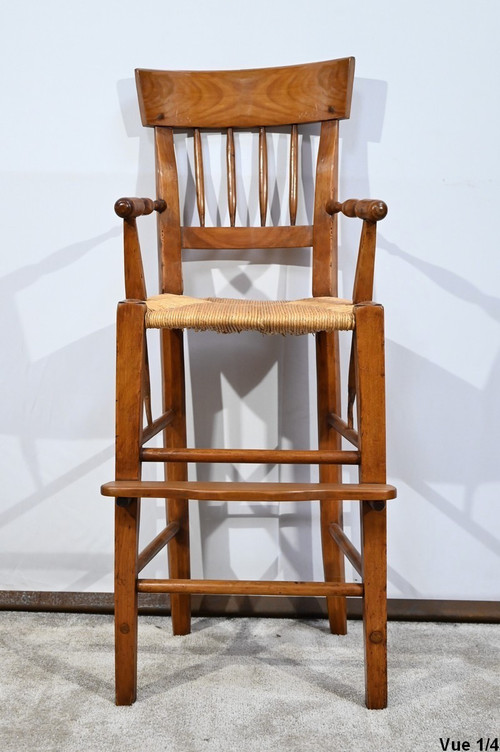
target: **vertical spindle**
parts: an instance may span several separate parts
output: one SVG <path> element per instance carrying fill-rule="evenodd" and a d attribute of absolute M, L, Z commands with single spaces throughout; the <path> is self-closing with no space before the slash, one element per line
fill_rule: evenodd
<path fill-rule="evenodd" d="M 235 163 L 235 157 L 234 136 L 232 128 L 227 128 L 227 143 L 226 147 L 227 167 L 228 209 L 229 207 L 230 223 L 231 227 L 235 227 L 236 207 L 236 186 Z"/>
<path fill-rule="evenodd" d="M 195 174 L 196 192 L 198 213 L 199 215 L 200 226 L 204 228 L 205 222 L 205 199 L 204 180 L 203 161 L 202 146 L 200 130 L 197 127 L 194 131 L 194 146 L 195 168 Z"/>
<path fill-rule="evenodd" d="M 261 226 L 265 226 L 266 222 L 268 191 L 268 173 L 267 150 L 267 144 L 266 131 L 265 127 L 261 127 L 259 131 L 259 199 Z"/>
<path fill-rule="evenodd" d="M 292 125 L 291 129 L 290 150 L 290 170 L 289 193 L 290 225 L 294 226 L 296 222 L 297 208 L 297 198 L 298 176 L 297 162 L 298 158 L 298 129 L 297 125 Z"/>

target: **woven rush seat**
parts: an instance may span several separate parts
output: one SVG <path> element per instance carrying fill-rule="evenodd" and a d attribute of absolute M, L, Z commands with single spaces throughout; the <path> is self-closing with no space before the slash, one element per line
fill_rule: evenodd
<path fill-rule="evenodd" d="M 182 295 L 163 294 L 146 299 L 146 328 L 154 328 L 208 330 L 224 333 L 230 333 L 251 330 L 267 334 L 288 334 L 299 335 L 323 331 L 354 330 L 354 305 L 346 300 L 330 297 L 318 297 L 288 301 L 260 301 L 240 299 L 214 298 L 201 299 Z"/>

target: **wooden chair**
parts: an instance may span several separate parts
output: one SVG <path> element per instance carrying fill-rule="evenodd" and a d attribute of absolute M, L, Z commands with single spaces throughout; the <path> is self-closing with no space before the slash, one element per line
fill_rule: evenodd
<path fill-rule="evenodd" d="M 157 199 L 123 198 L 114 207 L 124 222 L 126 300 L 117 306 L 117 349 L 116 480 L 102 486 L 102 494 L 116 498 L 115 605 L 116 661 L 116 703 L 123 706 L 136 700 L 138 592 L 170 593 L 173 633 L 185 634 L 190 632 L 190 594 L 246 594 L 326 596 L 331 632 L 346 633 L 346 596 L 362 596 L 365 646 L 366 703 L 369 708 L 385 708 L 387 699 L 386 652 L 386 501 L 396 497 L 395 488 L 386 484 L 383 308 L 372 301 L 376 224 L 388 212 L 384 202 L 372 200 L 337 201 L 338 121 L 349 116 L 355 59 L 347 59 L 272 69 L 212 72 L 173 72 L 137 70 L 136 74 L 143 125 L 155 128 Z M 267 333 L 316 333 L 319 449 L 287 450 L 186 448 L 183 342 L 183 328 L 222 331 L 256 330 Z M 231 501 L 321 501 L 321 533 L 325 582 L 226 581 L 190 579 L 188 499 Z M 267 302 L 196 299 L 183 296 L 181 249 L 243 249 L 312 247 L 312 297 L 303 301 Z M 188 482 L 186 464 L 200 462 L 319 463 L 320 483 Z M 230 227 L 205 227 L 204 172 L 200 129 L 218 129 L 227 137 L 227 186 Z M 259 129 L 259 195 L 261 227 L 236 227 L 236 179 L 234 129 Z M 267 226 L 268 182 L 266 128 L 290 125 L 289 226 Z M 297 225 L 298 159 L 298 125 L 321 122 L 312 226 Z M 194 135 L 195 179 L 199 226 L 181 226 L 173 129 Z M 337 300 L 337 214 L 363 220 L 352 301 Z M 157 211 L 161 295 L 147 298 L 135 218 Z M 164 413 L 154 419 L 151 413 L 146 328 L 161 328 Z M 142 552 L 138 552 L 140 498 L 166 498 L 167 526 Z M 341 417 L 338 334 L 341 330 L 352 334 L 346 421 Z M 361 551 L 357 550 L 342 530 L 342 501 L 360 501 Z M 138 579 L 139 572 L 168 543 L 169 580 Z M 165 462 L 167 481 L 141 481 L 142 462 Z M 342 484 L 341 465 L 359 465 L 359 483 Z M 345 583 L 344 556 L 362 576 L 362 583 Z M 146 448 L 150 438 L 164 431 L 164 448 Z M 350 450 L 341 449 L 342 437 L 354 447 Z"/>

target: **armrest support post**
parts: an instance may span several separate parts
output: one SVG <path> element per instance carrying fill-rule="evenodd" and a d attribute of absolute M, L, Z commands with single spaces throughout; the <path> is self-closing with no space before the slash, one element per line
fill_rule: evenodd
<path fill-rule="evenodd" d="M 364 220 L 362 226 L 356 268 L 353 289 L 352 299 L 354 303 L 358 303 L 372 300 L 373 294 L 374 273 L 376 245 L 376 223 L 368 220 Z"/>
<path fill-rule="evenodd" d="M 166 210 L 166 202 L 162 199 L 154 199 L 131 197 L 122 197 L 115 202 L 114 209 L 116 214 L 124 220 L 124 253 L 125 275 L 125 287 L 126 297 L 132 299 L 145 300 L 147 296 L 140 245 L 136 223 L 136 217 L 149 214 L 155 211 L 160 213 Z"/>
<path fill-rule="evenodd" d="M 139 238 L 135 218 L 124 220 L 123 227 L 124 257 L 125 291 L 127 299 L 145 300 L 147 296 L 146 285 Z"/>

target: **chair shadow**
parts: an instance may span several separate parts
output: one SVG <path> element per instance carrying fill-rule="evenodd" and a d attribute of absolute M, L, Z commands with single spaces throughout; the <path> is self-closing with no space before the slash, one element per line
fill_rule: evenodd
<path fill-rule="evenodd" d="M 263 447 L 307 448 L 316 446 L 314 422 L 309 420 L 311 358 L 314 354 L 305 337 L 263 337 L 255 333 L 228 335 L 188 332 L 186 354 L 191 387 L 191 439 L 196 446 L 238 446 L 248 427 L 272 422 L 272 429 L 261 437 Z M 238 297 L 242 296 L 267 297 L 265 272 L 273 268 L 279 251 L 238 253 L 238 262 L 229 267 L 235 252 L 188 252 L 184 254 L 186 277 L 185 292 L 193 295 Z M 265 570 L 276 575 L 281 568 L 289 578 L 313 579 L 315 567 L 314 546 L 316 537 L 311 530 L 313 515 L 310 505 L 302 505 L 292 514 L 287 506 L 248 504 L 244 507 L 247 524 L 253 527 L 258 517 L 264 524 L 277 517 L 276 548 L 282 554 L 266 561 Z M 238 568 L 230 542 L 231 532 L 242 524 L 241 509 L 236 515 L 229 504 L 202 504 L 195 513 L 193 547 L 197 560 L 193 563 L 200 576 L 209 577 Z M 362 117 L 343 134 L 342 161 L 365 180 L 368 172 L 368 143 L 381 140 L 387 87 L 385 82 L 357 78 L 352 108 L 356 116 L 366 108 L 371 116 Z M 288 130 L 277 128 L 268 130 L 269 200 L 267 224 L 278 224 L 289 200 L 285 195 L 288 164 Z M 219 224 L 227 221 L 226 196 L 224 143 L 208 148 L 209 135 L 203 134 L 207 223 Z M 152 172 L 153 152 L 150 135 L 140 124 L 133 79 L 119 81 L 118 92 L 126 133 L 139 141 L 138 188 L 144 184 L 144 176 Z M 295 480 L 313 480 L 317 471 L 306 466 L 284 467 L 201 466 L 197 470 L 197 479 Z M 298 222 L 312 223 L 314 179 L 319 127 L 306 125 L 301 130 L 301 162 Z M 286 251 L 291 277 L 285 265 L 274 280 L 280 298 L 310 295 L 310 252 L 290 249 Z M 247 187 L 237 153 L 238 222 L 256 221 L 258 212 L 258 158 L 256 132 L 252 144 L 252 167 Z M 184 223 L 197 223 L 192 143 L 176 139 L 180 192 L 187 192 L 181 213 Z M 231 391 L 244 407 L 237 410 L 233 422 L 227 422 L 225 404 Z M 259 400 L 255 398 L 266 380 L 271 380 L 273 393 Z M 299 523 L 295 534 L 291 531 L 294 520 Z M 216 264 L 224 265 L 214 278 Z M 352 260 L 341 261 L 349 270 Z M 236 151 L 240 148 L 239 135 L 236 139 Z M 209 174 L 211 166 L 215 172 L 215 179 Z"/>
<path fill-rule="evenodd" d="M 477 541 L 496 553 L 499 545 L 494 535 L 473 519 L 474 497 L 480 482 L 498 481 L 497 462 L 466 433 L 458 439 L 454 424 L 456 414 L 462 414 L 466 422 L 491 435 L 498 420 L 498 360 L 484 389 L 477 389 L 430 361 L 389 340 L 387 344 L 389 455 L 390 476 L 403 481 Z M 273 420 L 275 428 L 267 436 L 267 446 L 275 446 L 279 434 L 282 446 L 300 448 L 313 446 L 313 431 L 307 416 L 311 387 L 307 338 L 265 338 L 250 332 L 237 336 L 190 332 L 187 338 L 187 359 L 192 391 L 192 439 L 198 446 L 223 445 L 242 437 L 249 419 L 258 424 Z M 356 78 L 353 96 L 351 120 L 341 123 L 340 199 L 372 197 L 370 183 L 369 144 L 381 142 L 387 95 L 387 82 Z M 184 257 L 195 278 L 186 284 L 191 295 L 266 296 L 265 264 L 270 268 L 277 259 L 274 254 L 241 252 L 238 265 L 214 276 L 217 262 L 229 263 L 235 253 L 187 252 Z M 242 524 L 228 504 L 199 506 L 198 566 L 205 576 L 213 576 L 213 571 L 234 571 L 230 540 L 231 526 Z M 500 313 L 500 301 L 451 271 L 418 258 L 393 244 L 380 227 L 378 251 L 398 256 L 448 292 L 465 301 L 480 306 L 497 321 Z M 300 521 L 298 537 L 290 544 L 280 524 L 275 546 L 281 546 L 283 561 L 269 560 L 266 571 L 276 571 L 281 566 L 310 578 L 315 567 L 310 527 L 312 516 L 310 508 Z M 269 175 L 269 223 L 279 223 L 286 197 L 278 176 L 287 169 L 287 138 L 278 128 L 268 141 Z M 129 134 L 140 139 L 138 186 L 152 167 L 151 137 L 140 128 L 132 80 L 121 84 L 127 95 L 123 112 Z M 349 295 L 359 238 L 360 222 L 342 219 L 339 268 L 344 294 Z M 318 128 L 304 127 L 301 139 L 301 192 L 306 196 L 313 181 Z M 214 479 L 228 473 L 234 479 L 279 479 L 278 468 L 211 468 L 198 467 L 198 479 Z M 184 151 L 185 167 L 179 170 L 179 182 L 188 192 L 183 219 L 195 222 L 196 200 L 190 150 Z M 240 222 L 257 213 L 256 188 L 258 184 L 256 164 L 247 189 L 240 173 L 237 177 L 243 207 Z M 214 206 L 226 197 L 223 177 L 212 182 L 206 176 L 207 211 L 216 225 L 225 218 Z M 436 483 L 461 483 L 465 496 L 462 509 L 451 503 L 436 488 Z M 393 567 L 389 567 L 389 582 L 404 595 L 420 596 L 418 589 Z M 230 391 L 251 410 L 237 413 L 233 425 L 225 420 L 225 400 Z M 269 506 L 247 505 L 248 525 L 254 525 L 254 514 L 263 520 L 283 516 Z M 292 271 L 303 276 L 309 259 L 295 251 L 290 254 Z M 274 380 L 272 398 L 259 402 L 253 396 L 271 375 Z M 224 155 L 222 145 L 219 154 L 206 151 L 205 160 L 223 173 Z M 291 277 L 286 270 L 274 280 L 279 292 L 286 298 Z M 295 467 L 286 480 L 311 478 L 309 468 Z M 312 202 L 299 204 L 303 221 L 311 222 Z M 428 435 L 440 437 L 440 455 L 431 448 Z M 408 400 L 409 390 L 418 400 L 418 405 Z M 356 519 L 347 512 L 346 519 L 356 527 Z M 255 143 L 252 156 L 257 165 Z M 408 453 L 408 445 L 419 450 Z"/>
<path fill-rule="evenodd" d="M 150 698 L 204 678 L 245 662 L 250 661 L 257 671 L 259 664 L 265 667 L 272 666 L 274 671 L 282 672 L 283 681 L 287 682 L 300 672 L 300 680 L 322 690 L 329 695 L 339 697 L 355 705 L 362 704 L 364 691 L 341 681 L 337 675 L 326 674 L 322 669 L 322 661 L 319 653 L 317 661 L 318 670 L 303 661 L 279 654 L 282 642 L 278 633 L 274 639 L 269 636 L 261 639 L 254 634 L 249 620 L 239 620 L 237 630 L 229 636 L 213 634 L 212 638 L 215 643 L 213 649 L 200 649 L 194 640 L 185 640 L 182 646 L 170 643 L 170 647 L 176 651 L 180 649 L 186 655 L 179 670 L 165 671 L 165 667 L 160 664 L 155 673 L 162 673 L 142 686 L 137 702 L 146 701 Z M 291 629 L 296 630 L 312 629 L 317 641 L 329 638 L 325 635 L 317 632 L 315 623 L 302 621 L 291 625 Z M 354 658 L 349 658 L 349 662 L 353 669 L 358 670 L 361 684 L 362 668 L 361 648 L 358 661 Z M 214 630 L 213 619 L 210 619 L 209 630 Z M 152 652 L 156 654 L 157 649 L 153 648 Z M 194 662 L 188 663 L 194 658 Z M 198 655 L 200 660 L 196 661 Z"/>
<path fill-rule="evenodd" d="M 37 644 L 24 645 L 22 639 L 18 642 L 11 640 L 1 648 L 9 653 L 15 653 L 21 667 L 27 662 L 32 666 L 35 666 L 47 674 L 75 685 L 80 689 L 86 690 L 89 694 L 109 702 L 114 705 L 114 683 L 98 676 L 96 671 L 77 667 L 68 659 L 68 655 L 75 655 L 74 649 L 78 650 L 78 646 L 71 647 L 71 637 L 69 643 L 65 647 L 69 650 L 61 651 L 60 657 L 55 655 L 53 647 L 55 642 L 47 641 Z M 46 637 L 51 635 L 52 630 L 57 633 L 59 616 L 67 620 L 68 614 L 37 614 L 37 626 L 39 630 L 43 626 Z M 101 649 L 104 655 L 110 655 L 111 644 L 96 644 L 92 637 L 91 627 L 86 634 L 90 634 L 88 649 Z M 90 620 L 90 626 L 95 622 L 95 615 L 90 616 L 83 614 L 78 614 L 79 628 L 82 628 L 81 622 L 86 619 Z M 103 617 L 111 622 L 112 617 Z M 41 624 L 43 618 L 45 623 Z"/>
<path fill-rule="evenodd" d="M 500 474 L 494 452 L 494 442 L 480 443 L 478 436 L 494 437 L 500 417 L 500 400 L 497 388 L 500 364 L 498 357 L 492 365 L 488 379 L 483 388 L 477 388 L 433 362 L 387 338 L 387 382 L 388 466 L 392 482 L 407 485 L 449 519 L 452 528 L 456 525 L 483 546 L 498 555 L 500 543 L 496 535 L 474 519 L 477 492 L 481 485 L 490 482 L 498 482 Z M 352 119 L 345 124 L 341 166 L 354 163 L 354 176 L 341 168 L 341 197 L 378 197 L 377 191 L 372 193 L 368 179 L 369 172 L 368 153 L 362 146 L 380 139 L 383 124 L 380 110 L 374 109 L 374 121 L 370 124 L 368 115 L 376 99 L 386 97 L 386 83 L 362 81 L 360 88 L 356 79 L 352 110 Z M 444 291 L 467 303 L 477 305 L 497 322 L 500 315 L 500 299 L 483 293 L 476 286 L 453 271 L 429 262 L 397 246 L 385 234 L 385 222 L 378 227 L 377 244 L 379 258 L 385 254 L 397 257 L 425 276 Z M 354 259 L 357 242 L 355 222 L 343 220 L 340 254 L 345 260 Z M 389 565 L 389 582 L 405 597 L 427 596 Z M 458 484 L 463 490 L 463 500 L 457 506 L 436 489 L 437 484 Z M 344 276 L 352 278 L 355 264 L 348 262 L 344 269 Z M 467 426 L 469 430 L 457 431 L 456 421 L 459 414 L 462 426 Z M 357 127 L 369 129 L 358 133 Z"/>
<path fill-rule="evenodd" d="M 477 492 L 482 485 L 500 482 L 500 469 L 496 460 L 494 442 L 487 441 L 496 435 L 500 414 L 500 398 L 497 387 L 500 375 L 500 356 L 494 359 L 484 385 L 480 388 L 394 342 L 389 342 L 387 354 L 389 379 L 388 388 L 390 399 L 388 404 L 391 433 L 391 469 L 395 475 L 448 517 L 450 521 L 495 554 L 500 555 L 500 541 L 494 531 L 487 529 L 473 517 L 478 504 Z M 494 320 L 499 320 L 500 299 L 485 294 L 470 282 L 452 271 L 426 261 L 400 248 L 381 235 L 379 241 L 381 250 L 395 256 L 416 269 L 444 291 L 480 308 Z M 454 504 L 434 487 L 441 483 L 452 483 L 462 487 L 463 497 L 459 505 Z M 403 383 L 415 396 L 413 403 L 409 403 L 406 393 L 396 387 L 396 383 Z M 419 447 L 419 462 L 415 463 L 415 455 L 406 451 L 407 445 Z M 457 433 L 457 415 L 463 425 L 469 429 Z"/>
<path fill-rule="evenodd" d="M 38 262 L 20 268 L 0 278 L 0 315 L 10 324 L 5 330 L 7 352 L 15 347 L 15 357 L 9 358 L 9 368 L 3 369 L 1 377 L 2 394 L 23 396 L 21 401 L 14 398 L 3 401 L 3 431 L 16 441 L 25 472 L 22 488 L 32 487 L 31 491 L 18 500 L 4 497 L 0 514 L 0 524 L 4 527 L 45 503 L 52 503 L 53 497 L 79 482 L 113 457 L 113 445 L 98 450 L 57 477 L 47 480 L 47 469 L 41 465 L 40 441 L 62 440 L 69 441 L 110 437 L 110 429 L 113 425 L 111 392 L 114 357 L 114 327 L 106 327 L 38 359 L 33 358 L 23 319 L 19 309 L 18 294 L 37 284 L 44 276 L 56 274 L 67 267 L 77 263 L 101 245 L 121 234 L 118 226 L 104 233 L 56 250 Z M 39 568 L 39 562 L 44 560 L 44 553 L 35 545 L 21 555 L 9 554 L 4 566 L 10 570 L 13 566 Z M 89 586 L 101 578 L 99 555 L 89 554 L 85 558 L 87 570 L 75 585 Z M 67 555 L 51 553 L 51 568 L 64 571 L 69 563 Z M 75 304 L 85 311 L 86 290 L 75 290 Z M 64 310 L 55 292 L 50 299 L 51 311 Z M 88 411 L 89 394 L 94 398 L 94 410 Z M 108 393 L 103 387 L 107 382 L 110 388 Z M 18 448 L 13 448 L 14 457 Z"/>

